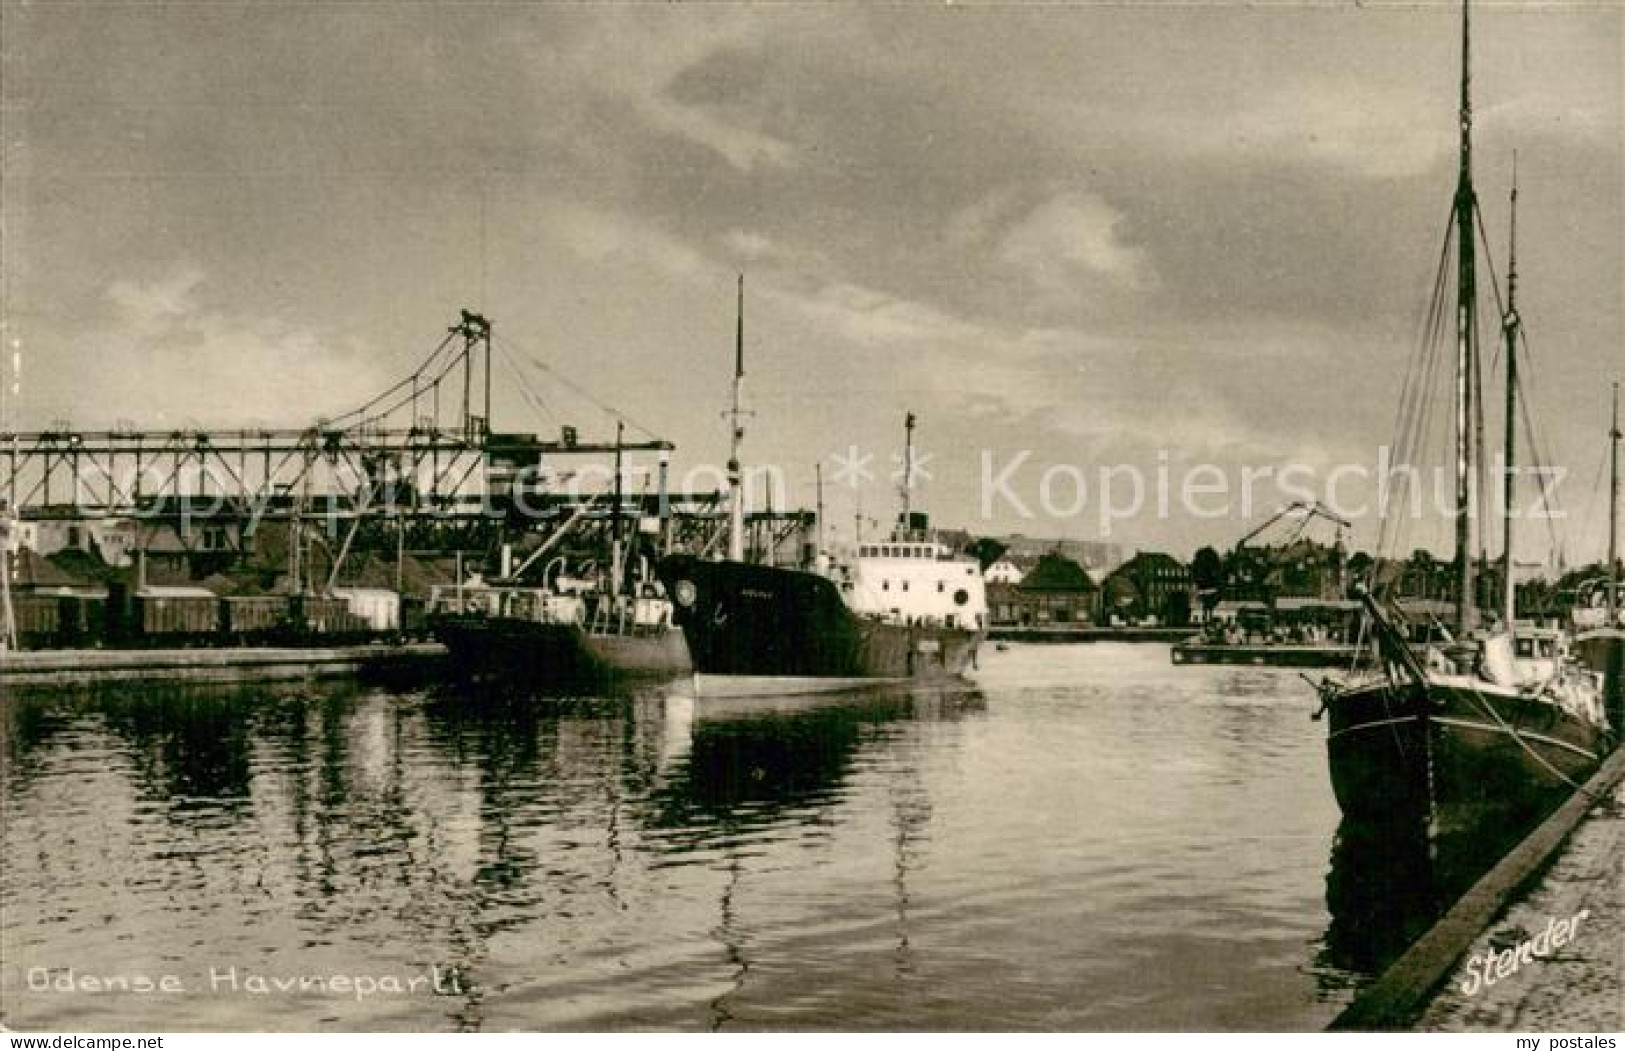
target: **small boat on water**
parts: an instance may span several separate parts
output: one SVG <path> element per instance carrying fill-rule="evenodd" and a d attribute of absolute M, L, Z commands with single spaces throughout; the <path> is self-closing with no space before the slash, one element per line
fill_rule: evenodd
<path fill-rule="evenodd" d="M 1454 303 L 1450 302 L 1449 268 L 1441 262 L 1434 317 L 1454 317 L 1455 549 L 1455 622 L 1442 642 L 1417 646 L 1398 612 L 1360 587 L 1377 658 L 1374 668 L 1343 681 L 1326 680 L 1320 687 L 1322 711 L 1329 723 L 1328 752 L 1333 789 L 1347 819 L 1385 823 L 1412 814 L 1434 841 L 1471 839 L 1490 827 L 1524 828 L 1546 814 L 1594 772 L 1619 737 L 1604 708 L 1603 675 L 1576 660 L 1566 632 L 1529 630 L 1515 620 L 1512 562 L 1517 374 L 1522 332 L 1515 305 L 1516 257 L 1509 266 L 1507 307 L 1502 321 L 1506 358 L 1506 455 L 1502 609 L 1496 625 L 1482 624 L 1477 597 L 1473 511 L 1475 470 L 1483 461 L 1475 269 L 1476 231 L 1481 223 L 1471 172 L 1471 112 L 1468 74 L 1469 20 L 1463 3 L 1459 176 L 1453 203 Z M 1406 397 L 1413 407 L 1428 395 L 1407 386 Z"/>
<path fill-rule="evenodd" d="M 662 559 L 657 573 L 675 602 L 675 618 L 688 640 L 697 694 L 771 694 L 824 691 L 878 682 L 939 682 L 959 677 L 972 666 L 986 633 L 987 603 L 981 568 L 976 560 L 958 556 L 931 535 L 926 517 L 909 511 L 907 495 L 912 477 L 914 416 L 908 415 L 903 491 L 905 504 L 896 529 L 884 542 L 859 542 L 845 559 L 820 552 L 815 566 L 790 568 L 747 561 L 744 550 L 740 396 L 744 373 L 743 336 L 743 280 L 733 386 L 728 553 L 722 560 L 682 553 Z"/>
<path fill-rule="evenodd" d="M 1172 646 L 1171 659 L 1175 665 L 1217 664 L 1301 668 L 1349 667 L 1359 650 L 1355 643 L 1361 614 L 1359 603 L 1344 599 L 1284 598 L 1270 605 L 1261 602 L 1220 604 L 1201 632 Z M 1218 617 L 1226 605 L 1244 606 L 1232 617 Z"/>

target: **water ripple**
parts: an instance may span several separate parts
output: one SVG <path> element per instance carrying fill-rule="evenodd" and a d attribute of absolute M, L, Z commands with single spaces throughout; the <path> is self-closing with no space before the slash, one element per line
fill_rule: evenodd
<path fill-rule="evenodd" d="M 1298 677 L 1258 669 L 1173 669 L 1164 646 L 1019 647 L 987 656 L 975 690 L 874 691 L 751 707 L 661 696 L 520 703 L 439 689 L 395 694 L 343 684 L 228 689 L 175 687 L 26 693 L 0 712 L 6 866 L 0 874 L 0 987 L 8 1026 L 92 1029 L 846 1029 L 1309 1028 L 1325 1022 L 1347 998 L 1353 978 L 1324 961 L 1326 871 L 1336 819 L 1312 697 Z M 29 987 L 30 967 L 50 974 L 175 975 L 193 995 L 159 1002 L 133 993 L 59 993 Z M 293 979 L 344 975 L 417 982 L 412 992 L 358 997 L 320 990 L 266 995 L 219 987 L 221 973 Z"/>

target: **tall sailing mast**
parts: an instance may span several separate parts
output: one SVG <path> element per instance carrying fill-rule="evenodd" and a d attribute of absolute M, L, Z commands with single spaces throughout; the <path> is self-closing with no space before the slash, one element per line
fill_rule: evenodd
<path fill-rule="evenodd" d="M 729 496 L 728 553 L 729 561 L 744 561 L 744 496 L 740 454 L 744 432 L 742 424 L 741 396 L 744 377 L 743 306 L 743 274 L 738 277 L 736 340 L 736 364 L 732 387 L 732 401 L 728 416 L 730 423 L 730 455 L 727 467 L 730 491 Z"/>
<path fill-rule="evenodd" d="M 1511 633 L 1515 620 L 1515 590 L 1513 553 L 1515 493 L 1517 350 L 1521 321 L 1515 305 L 1517 281 L 1516 242 L 1516 218 L 1517 196 L 1516 154 L 1514 153 L 1509 240 L 1508 299 L 1503 324 L 1503 330 L 1507 360 L 1506 365 L 1503 530 L 1504 548 L 1502 562 L 1503 584 L 1503 630 Z"/>
<path fill-rule="evenodd" d="M 1478 336 L 1476 320 L 1475 216 L 1476 199 L 1471 172 L 1470 36 L 1469 0 L 1462 0 L 1462 60 L 1459 115 L 1460 125 L 1459 171 L 1454 203 L 1458 264 L 1457 271 L 1455 409 L 1456 440 L 1455 533 L 1455 558 L 1457 578 L 1457 626 L 1463 635 L 1476 626 L 1476 578 L 1472 546 L 1473 479 L 1477 458 L 1474 446 L 1476 410 L 1474 392 L 1478 355 Z"/>

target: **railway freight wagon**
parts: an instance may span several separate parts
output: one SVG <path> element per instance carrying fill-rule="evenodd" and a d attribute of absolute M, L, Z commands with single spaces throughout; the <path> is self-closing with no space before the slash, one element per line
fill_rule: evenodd
<path fill-rule="evenodd" d="M 13 595 L 11 600 L 17 643 L 22 649 L 67 648 L 88 648 L 102 645 L 106 639 L 108 601 L 104 595 L 77 593 L 21 593 Z"/>
<path fill-rule="evenodd" d="M 11 599 L 13 621 L 18 646 L 23 649 L 33 649 L 54 647 L 60 645 L 60 597 L 52 595 L 16 594 Z"/>
<path fill-rule="evenodd" d="M 413 621 L 423 621 L 420 604 L 383 589 L 351 589 L 352 594 L 327 596 L 242 595 L 222 597 L 196 586 L 149 586 L 133 591 L 115 582 L 106 593 L 18 593 L 11 598 L 18 645 L 24 649 L 349 645 L 401 639 L 403 612 L 410 610 Z"/>
<path fill-rule="evenodd" d="M 282 595 L 223 596 L 220 600 L 221 614 L 221 630 L 233 645 L 270 644 L 284 639 L 291 633 L 289 597 Z"/>
<path fill-rule="evenodd" d="M 370 629 L 381 634 L 401 631 L 402 625 L 402 606 L 400 593 L 385 588 L 345 587 L 333 589 L 333 595 L 346 603 L 349 611 L 364 620 Z"/>
<path fill-rule="evenodd" d="M 108 631 L 109 615 L 109 599 L 106 594 L 94 593 L 76 593 L 60 596 L 59 601 L 59 614 L 60 618 L 59 645 L 71 648 L 90 648 L 104 646 Z"/>
<path fill-rule="evenodd" d="M 374 634 L 366 618 L 351 611 L 349 603 L 343 598 L 323 596 L 302 595 L 292 598 L 293 620 L 297 631 L 312 641 L 329 641 L 335 643 L 369 640 Z"/>

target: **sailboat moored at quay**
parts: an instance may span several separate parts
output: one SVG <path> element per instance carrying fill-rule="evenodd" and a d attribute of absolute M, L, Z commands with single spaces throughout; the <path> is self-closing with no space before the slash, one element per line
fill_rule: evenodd
<path fill-rule="evenodd" d="M 1517 314 L 1515 245 L 1508 276 L 1508 299 L 1501 323 L 1506 361 L 1506 440 L 1501 609 L 1493 622 L 1479 610 L 1474 535 L 1475 473 L 1483 463 L 1476 257 L 1480 213 L 1473 184 L 1469 63 L 1470 21 L 1463 3 L 1459 175 L 1452 207 L 1454 296 L 1449 296 L 1449 243 L 1435 295 L 1435 317 L 1454 317 L 1455 617 L 1443 644 L 1415 647 L 1398 613 L 1369 591 L 1360 589 L 1377 658 L 1368 673 L 1320 685 L 1322 711 L 1329 724 L 1327 744 L 1332 785 L 1346 819 L 1376 824 L 1419 823 L 1436 846 L 1452 841 L 1466 849 L 1486 827 L 1527 827 L 1554 808 L 1588 777 L 1617 742 L 1619 730 L 1605 710 L 1603 675 L 1574 658 L 1566 632 L 1522 627 L 1515 618 L 1512 549 L 1519 356 L 1523 331 Z"/>

